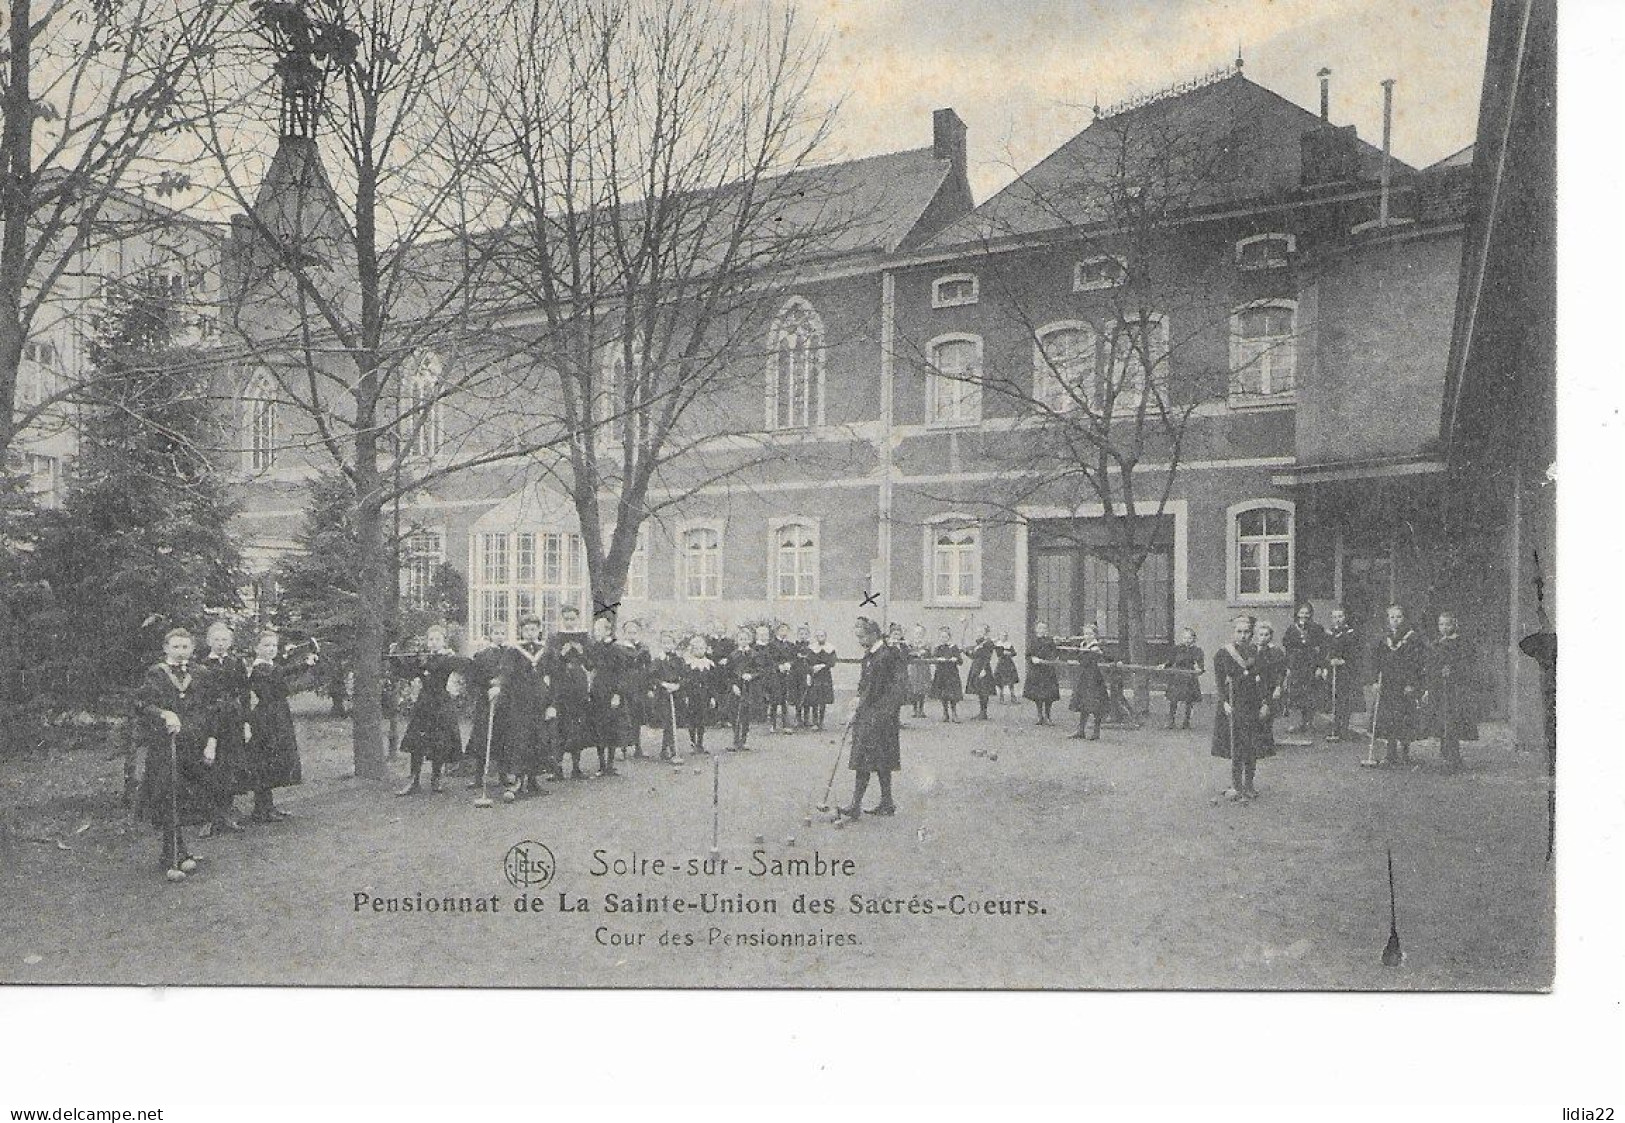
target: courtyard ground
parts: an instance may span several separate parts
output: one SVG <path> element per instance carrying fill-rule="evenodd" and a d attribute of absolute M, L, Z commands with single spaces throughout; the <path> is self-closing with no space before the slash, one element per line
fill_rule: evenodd
<path fill-rule="evenodd" d="M 1460 775 L 1441 772 L 1431 745 L 1418 746 L 1416 769 L 1369 771 L 1356 766 L 1364 744 L 1288 746 L 1259 766 L 1260 800 L 1248 806 L 1215 801 L 1228 767 L 1208 754 L 1209 705 L 1191 732 L 1106 730 L 1100 742 L 1066 741 L 1064 729 L 1034 729 L 1031 707 L 994 705 L 992 722 L 908 721 L 896 791 L 901 814 L 837 830 L 812 814 L 828 776 L 839 733 L 755 734 L 756 752 L 720 758 L 720 845 L 726 874 L 593 876 L 594 855 L 704 861 L 712 842 L 711 764 L 699 757 L 681 769 L 635 760 L 618 777 L 551 784 L 549 797 L 476 810 L 460 778 L 439 795 L 397 800 L 395 786 L 351 779 L 347 728 L 307 696 L 299 705 L 306 783 L 281 794 L 294 820 L 196 844 L 208 862 L 179 886 L 161 880 L 153 833 L 118 808 L 123 762 L 97 750 L 1 762 L 0 982 L 70 983 L 764 987 L 1153 988 L 1546 990 L 1553 976 L 1553 874 L 1545 855 L 1547 784 L 1540 759 L 1508 750 L 1504 731 L 1491 725 Z M 777 914 L 606 914 L 605 895 L 700 899 L 707 892 L 777 905 Z M 503 858 L 521 840 L 545 843 L 558 864 L 538 914 L 516 912 Z M 356 899 L 409 899 L 497 896 L 497 913 L 374 912 Z M 759 860 L 821 857 L 855 864 L 850 877 L 750 876 Z M 1393 970 L 1379 964 L 1389 925 L 1386 853 L 1392 847 L 1405 964 Z M 845 946 L 785 947 L 748 941 L 809 933 L 842 934 Z M 956 906 L 1021 901 L 1020 915 L 957 915 Z M 851 913 L 853 899 L 895 902 L 901 913 Z M 797 896 L 834 902 L 827 916 L 792 911 Z M 841 768 L 836 795 L 850 795 L 850 773 Z M 692 947 L 661 941 L 670 932 L 693 938 Z"/>

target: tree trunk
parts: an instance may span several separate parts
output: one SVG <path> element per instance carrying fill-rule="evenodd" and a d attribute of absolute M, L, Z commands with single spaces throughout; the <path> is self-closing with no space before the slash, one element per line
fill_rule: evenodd
<path fill-rule="evenodd" d="M 1119 607 L 1128 649 L 1127 661 L 1133 664 L 1146 665 L 1148 657 L 1148 646 L 1145 630 L 1144 601 L 1140 575 L 1144 557 L 1132 555 L 1119 564 Z M 1150 675 L 1137 672 L 1132 679 L 1135 691 L 1135 710 L 1142 715 L 1148 713 L 1150 708 Z"/>
<path fill-rule="evenodd" d="M 366 476 L 376 477 L 376 468 L 366 474 L 358 469 L 356 481 L 360 499 L 357 504 L 357 529 L 361 562 L 354 656 L 354 694 L 350 704 L 355 775 L 359 778 L 382 779 L 386 774 L 382 703 L 383 678 L 382 655 L 388 639 L 388 559 L 376 478 L 368 482 Z"/>

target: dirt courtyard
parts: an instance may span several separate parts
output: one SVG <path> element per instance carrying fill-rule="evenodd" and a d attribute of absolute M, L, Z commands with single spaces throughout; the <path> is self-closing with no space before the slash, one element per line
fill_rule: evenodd
<path fill-rule="evenodd" d="M 117 807 L 122 761 L 89 751 L 0 763 L 0 805 L 9 821 L 0 858 L 0 982 L 51 983 L 645 987 L 1158 988 L 1543 990 L 1552 983 L 1554 883 L 1545 855 L 1547 785 L 1540 758 L 1508 750 L 1504 729 L 1488 726 L 1461 775 L 1442 772 L 1431 744 L 1418 745 L 1411 771 L 1361 770 L 1364 743 L 1289 745 L 1259 766 L 1260 800 L 1247 806 L 1214 801 L 1229 772 L 1208 754 L 1209 703 L 1191 731 L 1107 729 L 1098 743 L 1066 740 L 1066 729 L 1034 729 L 1031 707 L 994 705 L 992 722 L 907 721 L 895 816 L 837 830 L 812 814 L 828 776 L 839 732 L 753 735 L 756 752 L 718 759 L 720 861 L 711 863 L 712 763 L 696 757 L 680 770 L 647 759 L 623 764 L 621 777 L 551 783 L 549 796 L 477 810 L 461 776 L 442 794 L 398 800 L 394 787 L 349 778 L 348 728 L 307 697 L 299 705 L 306 783 L 280 795 L 293 820 L 195 844 L 207 863 L 179 886 L 161 879 L 154 835 Z M 555 859 L 550 882 L 523 890 L 509 881 L 509 848 L 540 842 Z M 1405 963 L 1390 970 L 1378 962 L 1389 928 L 1386 852 L 1392 847 Z M 851 774 L 841 768 L 836 795 L 849 798 Z"/>

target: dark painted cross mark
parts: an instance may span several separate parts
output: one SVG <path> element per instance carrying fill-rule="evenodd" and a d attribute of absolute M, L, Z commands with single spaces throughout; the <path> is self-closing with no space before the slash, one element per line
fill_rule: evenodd
<path fill-rule="evenodd" d="M 872 605 L 878 607 L 878 594 L 866 592 L 861 602 L 860 607 L 868 607 Z"/>
<path fill-rule="evenodd" d="M 620 602 L 615 602 L 606 605 L 595 600 L 595 617 L 611 614 L 619 607 Z"/>

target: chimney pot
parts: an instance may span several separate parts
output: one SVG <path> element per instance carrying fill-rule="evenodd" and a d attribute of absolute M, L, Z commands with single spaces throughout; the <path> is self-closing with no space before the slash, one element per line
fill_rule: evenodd
<path fill-rule="evenodd" d="M 1320 115 L 1322 122 L 1330 122 L 1329 87 L 1329 81 L 1332 71 L 1328 68 L 1322 67 L 1317 74 L 1320 80 Z"/>

